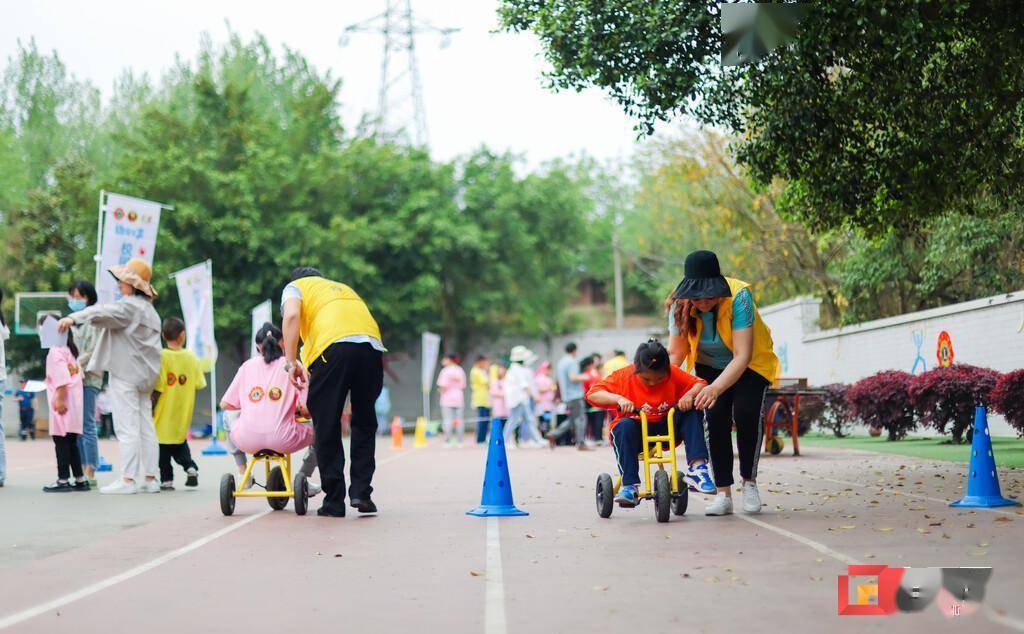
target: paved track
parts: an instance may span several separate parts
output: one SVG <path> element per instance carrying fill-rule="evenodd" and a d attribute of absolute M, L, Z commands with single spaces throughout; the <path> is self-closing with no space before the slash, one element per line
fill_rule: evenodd
<path fill-rule="evenodd" d="M 234 518 L 221 517 L 216 500 L 219 475 L 231 466 L 227 458 L 202 458 L 199 490 L 123 497 L 88 494 L 44 495 L 38 488 L 53 477 L 51 444 L 9 442 L 9 485 L 0 491 L 0 627 L 13 632 L 268 632 L 294 628 L 306 632 L 386 632 L 410 630 L 457 632 L 610 632 L 636 628 L 648 632 L 725 632 L 753 628 L 781 628 L 793 632 L 919 632 L 1024 630 L 1024 568 L 1024 515 L 1013 510 L 972 512 L 946 507 L 944 501 L 959 496 L 963 467 L 880 454 L 808 448 L 804 457 L 763 457 L 760 464 L 765 511 L 758 516 L 704 517 L 700 500 L 693 495 L 687 516 L 657 525 L 650 504 L 600 520 L 593 509 L 593 485 L 597 472 L 612 470 L 611 451 L 517 450 L 509 454 L 516 500 L 530 517 L 484 520 L 463 515 L 478 501 L 485 452 L 478 448 L 392 451 L 381 440 L 375 484 L 381 515 L 337 520 L 269 511 L 264 500 L 239 500 Z M 918 566 L 993 565 L 984 613 L 949 621 L 936 611 L 885 618 L 836 616 L 836 578 L 849 562 Z M 1024 472 L 1003 472 L 1004 493 L 1023 494 Z M 108 442 L 102 452 L 112 458 L 117 450 Z"/>

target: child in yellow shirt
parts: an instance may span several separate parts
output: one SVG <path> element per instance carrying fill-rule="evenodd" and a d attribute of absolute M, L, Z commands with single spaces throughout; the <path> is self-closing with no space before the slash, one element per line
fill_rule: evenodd
<path fill-rule="evenodd" d="M 159 395 L 154 412 L 154 420 L 159 446 L 159 466 L 162 490 L 174 490 L 172 459 L 187 470 L 186 487 L 198 486 L 198 465 L 193 461 L 186 439 L 193 415 L 196 392 L 206 386 L 202 363 L 194 353 L 184 348 L 186 339 L 185 326 L 182 320 L 176 317 L 169 317 L 162 323 L 162 336 L 167 346 L 161 353 L 161 369 L 155 388 Z"/>

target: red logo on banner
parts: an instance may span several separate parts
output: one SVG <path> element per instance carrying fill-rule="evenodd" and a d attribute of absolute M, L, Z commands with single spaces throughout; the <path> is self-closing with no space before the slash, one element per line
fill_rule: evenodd
<path fill-rule="evenodd" d="M 124 219 L 125 215 L 124 209 L 120 208 L 116 208 L 113 214 L 115 219 L 119 221 L 123 219 Z"/>
<path fill-rule="evenodd" d="M 952 365 L 954 358 L 954 352 L 950 336 L 947 331 L 941 331 L 938 337 L 937 350 L 937 358 L 940 366 L 945 367 Z"/>

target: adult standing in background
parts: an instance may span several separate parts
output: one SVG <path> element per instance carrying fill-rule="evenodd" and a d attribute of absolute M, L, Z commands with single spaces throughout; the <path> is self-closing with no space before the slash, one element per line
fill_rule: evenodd
<path fill-rule="evenodd" d="M 537 359 L 535 355 L 524 346 L 519 345 L 512 348 L 510 355 L 510 364 L 504 380 L 504 399 L 509 411 L 508 421 L 504 430 L 505 447 L 513 447 L 511 443 L 516 430 L 519 429 L 519 442 L 524 446 L 538 446 L 542 445 L 533 412 L 532 403 L 539 399 L 534 380 L 533 372 L 527 367 Z"/>
<path fill-rule="evenodd" d="M 724 515 L 732 513 L 733 457 L 732 428 L 735 423 L 741 475 L 743 481 L 743 509 L 749 513 L 758 513 L 762 505 L 756 483 L 758 461 L 763 433 L 763 405 L 765 392 L 778 375 L 779 362 L 774 352 L 770 331 L 757 312 L 748 283 L 722 275 L 717 257 L 713 252 L 700 250 L 687 255 L 684 266 L 684 278 L 666 302 L 669 315 L 669 351 L 673 365 L 682 365 L 708 383 L 695 398 L 696 408 L 707 410 L 709 449 L 718 494 L 705 509 L 706 515 Z"/>
<path fill-rule="evenodd" d="M 546 436 L 552 449 L 556 446 L 558 439 L 572 429 L 575 435 L 575 442 L 578 450 L 590 450 L 585 441 L 586 437 L 586 405 L 584 398 L 583 382 L 585 378 L 580 372 L 580 364 L 577 358 L 577 347 L 575 343 L 571 342 L 565 346 L 565 354 L 559 361 L 556 367 L 556 375 L 562 400 L 566 407 L 567 418 Z"/>
<path fill-rule="evenodd" d="M 348 492 L 350 504 L 361 513 L 377 513 L 377 508 L 371 498 L 375 459 L 376 419 L 374 406 L 383 386 L 383 345 L 379 328 L 365 303 L 350 287 L 323 277 L 316 268 L 298 267 L 292 271 L 291 281 L 282 291 L 283 336 L 287 370 L 294 385 L 301 388 L 308 382 L 307 407 L 312 417 L 315 430 L 315 446 L 325 499 L 317 514 L 321 516 L 345 517 L 345 475 L 341 420 L 346 401 L 351 395 L 350 484 Z M 300 361 L 298 357 L 298 342 L 303 341 Z"/>
<path fill-rule="evenodd" d="M 446 446 L 462 446 L 463 441 L 465 401 L 465 390 L 467 383 L 466 373 L 460 365 L 456 354 L 448 354 L 442 361 L 442 368 L 438 376 L 436 383 L 440 393 L 440 403 L 442 418 L 442 427 Z"/>
<path fill-rule="evenodd" d="M 5 351 L 5 341 L 9 338 L 10 332 L 8 327 L 2 310 L 3 294 L 3 290 L 0 288 L 0 487 L 4 486 L 6 475 L 6 439 L 2 416 L 4 393 L 7 379 L 7 375 Z"/>
<path fill-rule="evenodd" d="M 79 367 L 83 369 L 83 430 L 77 441 L 83 471 L 91 487 L 96 487 L 95 471 L 99 458 L 96 417 L 96 401 L 103 384 L 103 371 L 87 370 L 98 340 L 98 330 L 90 323 L 84 323 L 74 328 L 74 338 L 79 350 L 78 361 Z M 97 303 L 97 292 L 92 283 L 85 280 L 80 280 L 73 283 L 68 290 L 69 295 L 68 306 L 72 312 L 77 312 Z"/>
<path fill-rule="evenodd" d="M 491 404 L 489 391 L 490 381 L 487 367 L 489 362 L 485 355 L 478 356 L 474 365 L 470 372 L 471 406 L 476 415 L 476 444 L 486 443 L 491 414 Z"/>

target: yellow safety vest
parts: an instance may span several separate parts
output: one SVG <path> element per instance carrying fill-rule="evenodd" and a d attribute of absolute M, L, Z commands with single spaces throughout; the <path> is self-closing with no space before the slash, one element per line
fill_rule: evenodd
<path fill-rule="evenodd" d="M 300 323 L 300 336 L 303 343 L 300 357 L 307 368 L 333 343 L 342 338 L 360 335 L 367 335 L 382 341 L 379 327 L 363 300 L 349 286 L 320 277 L 304 277 L 292 283 L 300 289 L 302 296 Z"/>
<path fill-rule="evenodd" d="M 773 343 L 770 330 L 762 320 L 755 306 L 754 308 L 753 341 L 753 350 L 748 367 L 765 378 L 772 384 L 779 374 L 779 361 L 773 349 Z M 733 335 L 732 326 L 733 302 L 729 301 L 720 301 L 717 307 L 717 331 L 726 347 L 731 351 L 733 350 Z M 694 308 L 691 312 L 691 318 L 696 319 L 696 331 L 692 334 L 687 333 L 689 345 L 689 352 L 686 358 L 687 371 L 692 371 L 696 360 L 698 343 L 700 339 L 703 322 Z M 735 279 L 726 277 L 733 298 L 741 290 L 750 287 L 748 283 Z"/>

